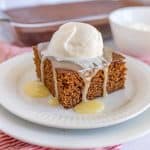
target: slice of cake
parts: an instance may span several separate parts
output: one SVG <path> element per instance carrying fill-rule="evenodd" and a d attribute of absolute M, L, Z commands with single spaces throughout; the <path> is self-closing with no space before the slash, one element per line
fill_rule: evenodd
<path fill-rule="evenodd" d="M 83 23 L 71 22 L 63 25 L 54 34 L 50 42 L 41 43 L 33 47 L 34 55 L 34 60 L 36 68 L 37 77 L 42 81 L 49 90 L 53 97 L 56 97 L 61 105 L 65 108 L 71 108 L 83 101 L 92 100 L 98 97 L 104 96 L 114 91 L 121 89 L 125 87 L 126 72 L 126 68 L 125 57 L 118 53 L 106 48 L 103 48 L 103 42 L 102 37 L 100 32 L 96 30 L 93 26 Z"/>

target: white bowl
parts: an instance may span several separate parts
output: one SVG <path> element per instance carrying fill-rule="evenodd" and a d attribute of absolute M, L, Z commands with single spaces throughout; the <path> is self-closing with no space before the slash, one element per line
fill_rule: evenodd
<path fill-rule="evenodd" d="M 150 7 L 125 7 L 127 8 L 122 8 L 114 11 L 110 14 L 109 19 L 113 35 L 116 45 L 119 49 L 119 50 L 123 51 L 132 55 L 138 56 L 141 55 L 141 56 L 150 54 Z M 145 31 L 143 28 L 137 29 L 130 26 L 137 24 L 135 25 L 143 24 L 148 26 L 148 27 Z"/>

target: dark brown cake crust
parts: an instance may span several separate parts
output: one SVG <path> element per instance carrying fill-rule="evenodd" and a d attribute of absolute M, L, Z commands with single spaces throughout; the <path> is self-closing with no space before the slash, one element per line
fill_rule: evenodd
<path fill-rule="evenodd" d="M 50 62 L 47 58 L 45 61 L 44 59 L 43 66 L 43 76 L 44 74 L 43 80 L 45 85 L 49 90 L 53 97 L 57 96 L 56 95 L 55 90 L 55 86 L 53 78 L 53 72 L 52 65 L 51 60 Z"/>
<path fill-rule="evenodd" d="M 40 70 L 41 61 L 38 51 L 37 47 L 35 46 L 33 46 L 33 48 L 34 58 L 33 58 L 35 66 L 36 72 L 38 78 L 41 79 L 41 68 Z"/>
<path fill-rule="evenodd" d="M 58 99 L 61 105 L 65 108 L 71 108 L 75 106 L 82 101 L 82 91 L 84 87 L 84 82 L 77 72 L 60 68 L 56 68 L 57 83 L 58 95 Z M 107 92 L 110 93 L 120 89 L 124 88 L 125 84 L 126 74 L 126 70 L 125 58 L 120 54 L 113 52 L 112 57 L 112 61 L 108 68 L 108 79 L 106 89 L 107 87 Z M 90 86 L 88 90 L 87 97 L 90 101 L 98 97 L 103 96 L 104 91 L 103 87 L 104 81 L 104 72 L 103 70 L 99 70 L 96 74 L 91 80 L 91 82 Z M 53 78 L 52 63 L 50 60 L 46 59 L 44 62 L 43 72 L 44 76 L 44 83 L 46 87 L 47 87 L 52 95 L 55 96 L 55 87 Z M 41 74 L 40 65 L 41 61 L 39 56 L 37 47 L 33 47 L 34 55 L 34 60 L 36 67 L 37 76 L 41 79 Z"/>

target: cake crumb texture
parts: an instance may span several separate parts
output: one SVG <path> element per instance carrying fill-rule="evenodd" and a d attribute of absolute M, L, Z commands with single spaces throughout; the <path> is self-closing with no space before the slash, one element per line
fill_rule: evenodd
<path fill-rule="evenodd" d="M 87 99 L 91 100 L 97 97 L 99 97 L 103 95 L 103 90 L 104 76 L 104 71 L 103 70 L 99 70 L 96 74 L 91 80 L 91 82 L 90 86 L 88 90 L 87 97 Z"/>
<path fill-rule="evenodd" d="M 58 94 L 59 102 L 66 108 L 71 108 L 73 107 L 82 101 L 82 90 L 84 86 L 84 84 L 83 80 L 79 75 L 77 72 L 70 70 L 63 69 L 57 68 L 56 70 L 57 74 L 57 78 Z"/>
<path fill-rule="evenodd" d="M 115 53 L 113 53 L 113 60 L 109 66 L 108 71 L 108 77 L 107 88 L 107 92 L 110 93 L 123 88 L 125 87 L 126 73 L 127 69 L 126 66 L 126 62 L 124 61 L 125 57 L 119 54 Z"/>
<path fill-rule="evenodd" d="M 85 85 L 85 84 L 83 80 L 76 71 L 64 69 L 62 68 L 55 68 L 56 73 L 58 96 L 59 103 L 65 108 L 71 108 L 75 106 L 81 102 L 82 100 L 82 92 Z M 125 87 L 126 74 L 127 70 L 126 66 L 125 57 L 118 53 L 114 52 L 112 54 L 112 61 L 109 66 L 108 69 L 108 79 L 106 89 L 107 87 L 107 92 L 110 93 L 123 88 Z M 92 100 L 98 97 L 99 97 L 103 96 L 104 88 L 103 90 L 104 84 L 104 72 L 103 70 L 99 70 L 96 74 L 91 80 L 91 83 L 89 87 L 87 95 L 87 99 Z M 55 86 L 53 76 L 53 65 L 50 59 L 45 59 L 43 63 L 43 77 L 45 86 L 49 89 L 50 93 L 55 97 L 56 93 L 55 92 Z M 37 77 L 41 79 L 41 58 L 39 55 L 38 50 L 36 46 L 33 47 L 34 55 L 34 61 L 36 68 Z"/>

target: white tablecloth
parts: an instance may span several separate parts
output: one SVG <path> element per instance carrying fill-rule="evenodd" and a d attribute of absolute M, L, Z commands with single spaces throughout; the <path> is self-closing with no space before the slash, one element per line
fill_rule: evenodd
<path fill-rule="evenodd" d="M 121 150 L 150 150 L 150 134 L 148 135 L 133 141 L 127 143 L 123 145 L 123 149 Z"/>

